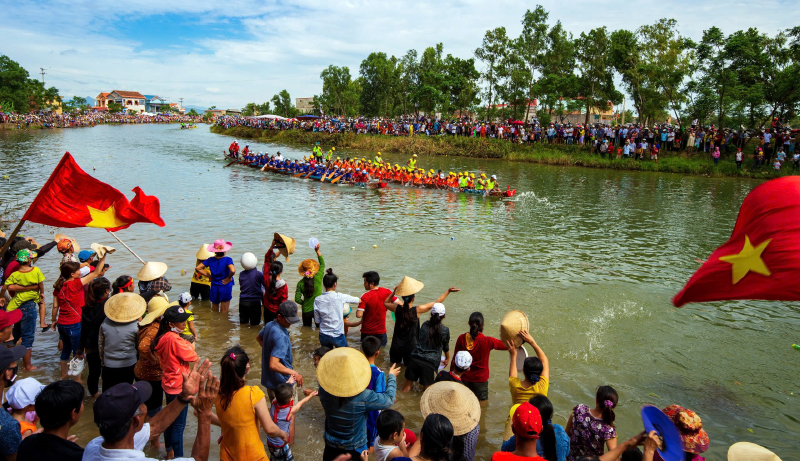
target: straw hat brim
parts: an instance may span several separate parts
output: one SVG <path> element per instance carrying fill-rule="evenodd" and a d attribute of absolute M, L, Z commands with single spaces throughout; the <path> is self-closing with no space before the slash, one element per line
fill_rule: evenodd
<path fill-rule="evenodd" d="M 423 418 L 434 413 L 441 414 L 447 417 L 452 424 L 455 436 L 467 434 L 479 424 L 481 413 L 480 403 L 474 393 L 468 388 L 459 382 L 443 381 L 432 385 L 424 392 L 420 401 L 420 408 Z"/>
<path fill-rule="evenodd" d="M 225 241 L 222 246 L 223 247 L 215 247 L 214 243 L 208 245 L 206 248 L 207 251 L 215 253 L 223 253 L 227 252 L 232 249 L 233 246 L 231 242 L 229 242 Z"/>
<path fill-rule="evenodd" d="M 295 239 L 278 233 L 274 233 L 274 240 L 282 243 L 286 247 L 279 247 L 278 249 L 280 254 L 284 256 L 286 261 L 289 262 L 289 255 L 293 254 L 295 250 L 296 243 Z"/>
<path fill-rule="evenodd" d="M 513 340 L 515 347 L 520 347 L 523 343 L 523 341 L 519 334 L 522 330 L 529 330 L 529 324 L 528 319 L 525 313 L 519 310 L 512 310 L 505 314 L 501 322 L 500 331 L 500 337 L 502 341 Z"/>
<path fill-rule="evenodd" d="M 397 287 L 397 289 L 395 294 L 400 297 L 413 295 L 421 291 L 424 287 L 424 283 L 410 277 L 404 276 L 400 283 Z"/>
<path fill-rule="evenodd" d="M 196 259 L 201 260 L 199 261 L 204 261 L 214 256 L 214 254 L 207 250 L 207 247 L 211 244 L 203 244 L 196 254 Z"/>
<path fill-rule="evenodd" d="M 776 454 L 762 446 L 748 442 L 739 442 L 734 444 L 729 448 L 727 456 L 727 461 L 782 461 Z"/>
<path fill-rule="evenodd" d="M 141 296 L 135 293 L 125 293 L 120 293 L 110 297 L 106 302 L 104 307 L 104 311 L 107 317 L 111 320 L 118 323 L 127 323 L 140 319 L 147 309 L 147 304 Z"/>
<path fill-rule="evenodd" d="M 137 279 L 141 281 L 151 281 L 163 276 L 167 272 L 168 266 L 164 263 L 151 261 L 146 263 L 143 267 L 137 274 Z"/>
<path fill-rule="evenodd" d="M 156 319 L 162 316 L 169 307 L 177 304 L 177 301 L 170 303 L 166 295 L 162 296 L 156 295 L 147 304 L 147 313 L 141 321 L 139 322 L 140 326 L 145 326 L 151 324 Z"/>
<path fill-rule="evenodd" d="M 298 267 L 298 271 L 299 275 L 304 276 L 306 271 L 311 272 L 311 277 L 315 276 L 318 272 L 320 267 L 318 261 L 311 259 L 306 259 L 300 263 Z"/>
<path fill-rule="evenodd" d="M 91 243 L 91 249 L 96 253 L 98 257 L 102 257 L 107 254 L 113 254 L 116 250 L 115 248 L 103 245 L 96 243 Z"/>
<path fill-rule="evenodd" d="M 54 235 L 54 241 L 58 242 L 59 241 L 63 239 L 67 239 L 71 241 L 73 247 L 74 253 L 77 253 L 81 251 L 81 250 L 80 246 L 76 240 L 64 234 L 59 233 Z"/>
<path fill-rule="evenodd" d="M 339 347 L 325 354 L 320 360 L 316 373 L 320 387 L 330 394 L 339 397 L 351 397 L 357 395 L 366 389 L 371 379 L 371 372 L 369 363 L 363 353 L 355 349 L 347 347 Z"/>

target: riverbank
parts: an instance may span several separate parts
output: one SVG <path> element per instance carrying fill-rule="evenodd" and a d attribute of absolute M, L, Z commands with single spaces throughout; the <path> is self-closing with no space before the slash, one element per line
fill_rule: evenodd
<path fill-rule="evenodd" d="M 684 153 L 660 153 L 658 162 L 603 158 L 596 154 L 590 153 L 587 149 L 572 145 L 550 145 L 546 144 L 522 145 L 494 139 L 444 136 L 436 137 L 404 137 L 346 133 L 313 132 L 298 130 L 265 130 L 247 127 L 224 128 L 213 124 L 210 129 L 212 133 L 230 136 L 241 139 L 257 139 L 261 141 L 310 146 L 318 142 L 322 145 L 375 152 L 394 152 L 407 155 L 457 156 L 477 158 L 490 158 L 541 164 L 640 171 L 659 172 L 720 177 L 725 176 L 764 179 L 791 174 L 791 162 L 785 163 L 783 170 L 778 172 L 766 165 L 756 170 L 747 169 L 753 160 L 747 158 L 743 169 L 738 169 L 732 159 L 722 159 L 716 167 L 712 160 L 704 155 L 695 155 Z"/>
<path fill-rule="evenodd" d="M 139 122 L 111 122 L 89 123 L 81 123 L 72 125 L 58 126 L 45 126 L 40 123 L 32 123 L 29 125 L 24 122 L 20 123 L 13 122 L 5 123 L 0 123 L 0 130 L 30 130 L 49 129 L 72 128 L 80 128 L 91 127 L 99 125 L 120 125 L 143 124 L 173 124 L 188 123 L 190 122 L 172 121 L 158 121 L 146 122 L 143 121 Z M 192 123 L 200 124 L 204 122 L 193 122 Z"/>

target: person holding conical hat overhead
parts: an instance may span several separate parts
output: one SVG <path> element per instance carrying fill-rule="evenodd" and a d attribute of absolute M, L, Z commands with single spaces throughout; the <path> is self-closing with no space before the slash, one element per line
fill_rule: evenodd
<path fill-rule="evenodd" d="M 408 365 L 410 356 L 416 346 L 419 333 L 419 317 L 433 308 L 434 304 L 443 302 L 450 293 L 461 291 L 457 288 L 451 287 L 435 301 L 417 306 L 412 305 L 416 294 L 424 287 L 423 283 L 406 275 L 390 295 L 384 300 L 384 304 L 387 309 L 395 313 L 396 320 L 389 354 L 391 363 Z M 402 298 L 402 304 L 391 302 L 396 297 Z"/>
<path fill-rule="evenodd" d="M 298 267 L 298 271 L 302 278 L 297 284 L 295 294 L 295 303 L 302 305 L 302 314 L 303 326 L 310 327 L 314 316 L 314 300 L 322 293 L 322 281 L 325 269 L 325 263 L 320 251 L 320 244 L 316 244 L 315 251 L 319 260 L 307 259 L 302 261 Z"/>
<path fill-rule="evenodd" d="M 229 309 L 229 305 L 232 298 L 232 289 L 234 285 L 233 277 L 236 271 L 233 260 L 224 254 L 232 248 L 232 243 L 228 242 L 223 239 L 219 239 L 207 247 L 207 250 L 214 253 L 214 257 L 207 259 L 200 264 L 196 266 L 196 270 L 210 277 L 211 281 L 210 294 L 210 300 L 212 304 L 212 310 L 217 312 L 227 313 Z"/>
<path fill-rule="evenodd" d="M 210 288 L 211 282 L 210 278 L 195 269 L 191 280 L 190 291 L 191 296 L 195 299 L 199 299 L 208 300 L 210 296 Z M 215 255 L 207 250 L 208 244 L 203 244 L 196 254 L 196 266 L 200 264 Z"/>

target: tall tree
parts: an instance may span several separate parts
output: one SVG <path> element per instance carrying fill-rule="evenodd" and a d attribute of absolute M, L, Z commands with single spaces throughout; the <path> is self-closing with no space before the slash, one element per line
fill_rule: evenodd
<path fill-rule="evenodd" d="M 540 102 L 545 114 L 562 106 L 561 100 L 567 99 L 570 106 L 574 105 L 571 101 L 577 97 L 578 78 L 575 72 L 576 63 L 575 44 L 572 35 L 565 30 L 559 21 L 549 29 L 546 38 L 546 49 L 541 59 L 542 75 L 537 85 L 537 93 L 540 97 Z"/>
<path fill-rule="evenodd" d="M 608 102 L 617 103 L 622 100 L 622 96 L 615 88 L 612 70 L 609 60 L 610 38 L 605 26 L 593 29 L 587 34 L 582 32 L 577 41 L 577 62 L 580 73 L 578 81 L 578 90 L 585 104 L 586 110 L 585 123 L 589 123 L 592 108 L 599 112 L 608 108 Z"/>
<path fill-rule="evenodd" d="M 510 116 L 516 119 L 524 112 L 524 108 L 528 102 L 530 93 L 531 72 L 524 57 L 524 42 L 520 39 L 514 39 L 507 42 L 507 47 L 498 67 L 497 74 L 503 83 L 498 88 L 498 93 L 501 97 L 503 101 L 507 102 L 511 110 Z M 503 111 L 501 116 L 505 117 L 505 111 Z"/>
<path fill-rule="evenodd" d="M 392 92 L 396 82 L 392 80 L 397 62 L 395 57 L 388 58 L 386 54 L 382 52 L 373 52 L 360 64 L 359 73 L 362 78 L 361 85 L 362 88 L 360 100 L 362 109 L 365 115 L 369 116 L 386 115 L 391 115 L 390 105 Z"/>
<path fill-rule="evenodd" d="M 325 111 L 343 116 L 346 116 L 348 112 L 348 107 L 351 103 L 351 99 L 348 94 L 351 77 L 349 68 L 345 66 L 341 67 L 330 65 L 326 69 L 321 72 L 320 77 L 323 81 L 323 91 L 321 99 Z"/>
<path fill-rule="evenodd" d="M 497 91 L 499 80 L 497 73 L 497 69 L 506 52 L 508 41 L 506 30 L 504 27 L 499 27 L 485 33 L 481 47 L 475 50 L 475 56 L 480 60 L 484 62 L 487 67 L 482 76 L 487 85 L 487 100 L 490 112 L 495 104 L 495 96 Z"/>
<path fill-rule="evenodd" d="M 530 79 L 528 87 L 528 97 L 529 101 L 533 101 L 535 97 L 536 72 L 542 72 L 544 55 L 547 49 L 547 38 L 548 29 L 547 22 L 549 14 L 541 5 L 537 5 L 533 11 L 527 10 L 522 21 L 523 28 L 518 45 L 522 56 L 528 66 L 530 75 Z M 530 104 L 527 104 L 525 112 L 524 119 L 528 121 L 529 117 Z"/>
<path fill-rule="evenodd" d="M 290 95 L 286 89 L 282 90 L 271 98 L 272 105 L 275 107 L 275 113 L 283 116 L 288 118 L 294 115 L 296 110 L 292 104 Z"/>

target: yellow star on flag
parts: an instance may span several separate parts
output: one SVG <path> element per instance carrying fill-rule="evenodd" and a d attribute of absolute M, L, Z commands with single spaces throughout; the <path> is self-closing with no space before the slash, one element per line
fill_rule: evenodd
<path fill-rule="evenodd" d="M 114 206 L 112 205 L 105 210 L 100 210 L 89 206 L 87 207 L 92 219 L 85 227 L 103 228 L 106 229 L 119 227 L 128 224 L 117 217 Z"/>
<path fill-rule="evenodd" d="M 761 255 L 772 239 L 767 239 L 759 244 L 754 248 L 749 240 L 749 236 L 745 235 L 745 240 L 744 245 L 740 253 L 723 256 L 719 258 L 719 260 L 732 264 L 732 278 L 733 284 L 737 283 L 751 271 L 766 276 L 772 275 L 761 257 Z"/>

